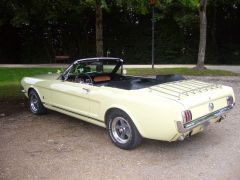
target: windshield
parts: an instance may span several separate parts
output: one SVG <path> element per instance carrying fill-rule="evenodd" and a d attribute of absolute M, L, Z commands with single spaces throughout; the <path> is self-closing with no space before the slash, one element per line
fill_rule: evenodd
<path fill-rule="evenodd" d="M 114 61 L 102 61 L 98 62 L 82 62 L 74 66 L 76 67 L 71 69 L 71 73 L 76 72 L 79 74 L 84 73 L 112 73 L 116 66 L 116 62 Z"/>
<path fill-rule="evenodd" d="M 121 74 L 122 69 L 121 71 L 122 60 L 118 59 L 89 59 L 85 60 L 78 60 L 73 63 L 64 73 L 63 76 L 66 77 L 64 76 L 75 75 L 73 76 L 83 75 L 90 74 L 88 75 L 107 74 Z"/>

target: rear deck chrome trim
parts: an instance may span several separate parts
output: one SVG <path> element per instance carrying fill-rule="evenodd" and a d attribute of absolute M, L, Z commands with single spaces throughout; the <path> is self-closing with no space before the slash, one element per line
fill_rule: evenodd
<path fill-rule="evenodd" d="M 180 121 L 178 121 L 176 122 L 178 131 L 180 133 L 185 133 L 190 131 L 194 128 L 200 125 L 202 125 L 206 123 L 210 123 L 211 120 L 217 118 L 215 119 L 220 118 L 218 119 L 224 118 L 224 117 L 228 111 L 230 111 L 234 106 L 234 104 L 233 104 L 229 106 L 228 106 L 211 113 L 201 117 L 188 123 L 184 124 Z"/>

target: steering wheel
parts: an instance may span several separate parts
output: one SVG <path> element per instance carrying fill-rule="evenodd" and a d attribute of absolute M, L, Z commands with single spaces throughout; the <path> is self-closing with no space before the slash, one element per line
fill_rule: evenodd
<path fill-rule="evenodd" d="M 90 75 L 86 73 L 82 73 L 88 77 L 85 81 L 86 83 L 93 84 L 93 81 Z M 87 82 L 88 79 L 90 82 Z"/>

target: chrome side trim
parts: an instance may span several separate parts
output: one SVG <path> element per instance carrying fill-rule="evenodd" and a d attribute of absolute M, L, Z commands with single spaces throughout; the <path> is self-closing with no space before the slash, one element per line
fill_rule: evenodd
<path fill-rule="evenodd" d="M 48 106 L 50 106 L 57 109 L 68 112 L 74 114 L 87 118 L 89 118 L 89 119 L 97 121 L 103 123 L 103 121 L 99 119 L 94 118 L 86 115 L 84 115 L 80 113 L 74 112 L 60 107 L 52 105 L 46 103 L 42 103 Z"/>
<path fill-rule="evenodd" d="M 218 118 L 220 119 L 225 117 L 226 113 L 234 107 L 234 104 L 231 105 L 226 107 L 218 110 L 216 111 L 201 117 L 188 123 L 184 124 L 183 125 L 181 121 L 178 121 L 176 122 L 178 131 L 180 133 L 185 133 L 190 131 L 194 128 L 200 125 L 205 124 L 209 124 L 211 119 Z"/>

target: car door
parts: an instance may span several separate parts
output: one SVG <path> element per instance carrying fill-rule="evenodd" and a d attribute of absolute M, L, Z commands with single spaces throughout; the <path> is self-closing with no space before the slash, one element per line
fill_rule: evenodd
<path fill-rule="evenodd" d="M 50 105 L 55 107 L 61 109 L 79 114 L 88 116 L 89 114 L 89 104 L 90 106 L 88 99 L 88 90 L 90 85 L 81 83 L 70 82 L 66 81 L 58 80 L 54 80 L 43 86 L 45 86 L 46 87 L 44 91 L 44 101 Z"/>
<path fill-rule="evenodd" d="M 85 86 L 84 89 L 85 90 L 87 94 L 86 95 L 89 106 L 89 116 L 96 119 L 99 119 L 101 104 L 104 99 L 103 99 L 105 95 L 103 95 L 103 93 L 107 93 L 102 91 L 102 87 L 91 85 L 87 85 L 89 86 Z"/>

